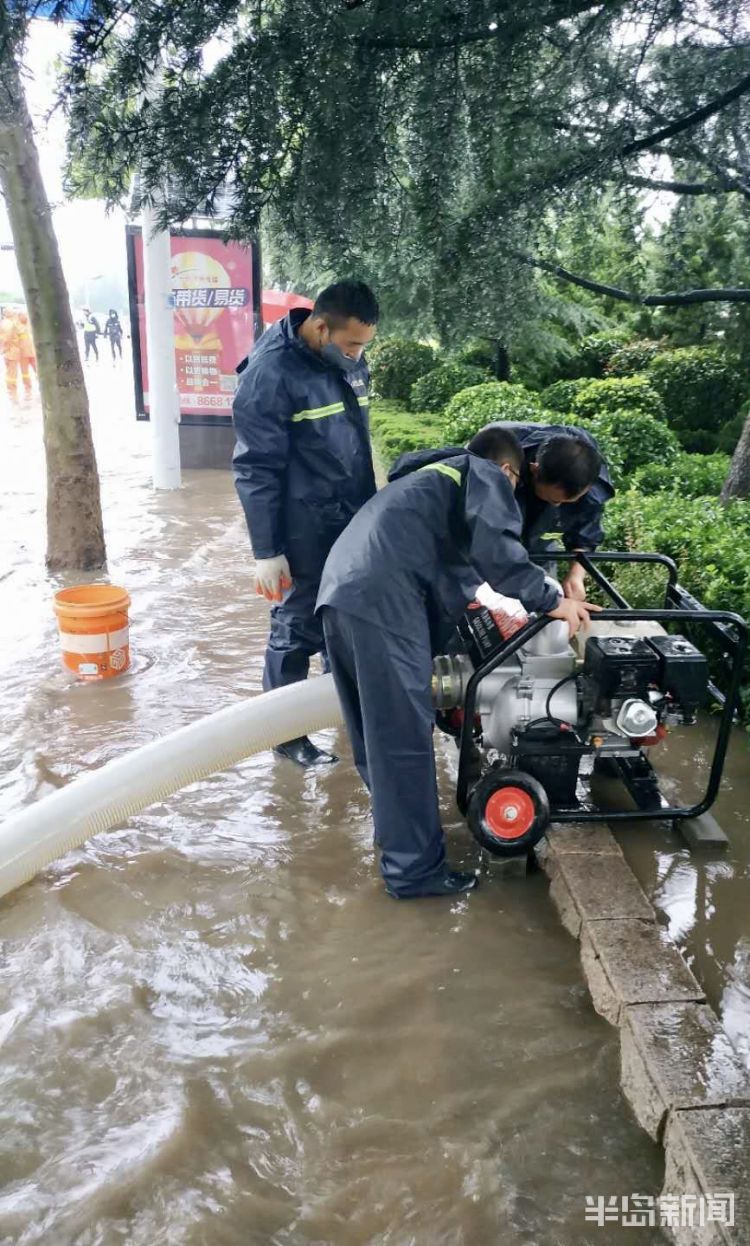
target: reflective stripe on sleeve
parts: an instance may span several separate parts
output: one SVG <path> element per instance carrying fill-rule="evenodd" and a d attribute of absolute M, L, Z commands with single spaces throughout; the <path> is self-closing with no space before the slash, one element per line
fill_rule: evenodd
<path fill-rule="evenodd" d="M 453 480 L 459 487 L 462 485 L 462 479 L 460 471 L 443 463 L 431 463 L 419 468 L 418 471 L 432 470 L 437 471 Z"/>
<path fill-rule="evenodd" d="M 306 420 L 315 420 L 325 418 L 338 413 L 343 413 L 345 409 L 344 402 L 338 402 L 320 408 L 303 410 L 292 415 L 292 422 L 300 422 Z"/>

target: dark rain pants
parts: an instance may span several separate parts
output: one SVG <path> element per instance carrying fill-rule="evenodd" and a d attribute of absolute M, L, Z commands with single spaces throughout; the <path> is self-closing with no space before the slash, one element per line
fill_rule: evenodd
<path fill-rule="evenodd" d="M 329 669 L 320 617 L 315 614 L 316 601 L 320 584 L 320 570 L 312 577 L 293 573 L 293 586 L 284 596 L 283 602 L 272 607 L 269 639 L 266 651 L 263 679 L 263 689 L 268 690 L 306 679 L 308 674 L 310 659 L 316 653 L 322 653 L 324 672 Z"/>
<path fill-rule="evenodd" d="M 414 636 L 408 639 L 332 607 L 324 607 L 321 612 L 328 654 L 358 770 L 371 795 L 375 841 L 381 852 L 380 869 L 390 891 L 401 894 L 418 893 L 427 881 L 444 871 L 445 851 L 439 811 L 433 739 L 434 716 L 431 695 L 432 663 L 427 615 L 415 613 Z"/>

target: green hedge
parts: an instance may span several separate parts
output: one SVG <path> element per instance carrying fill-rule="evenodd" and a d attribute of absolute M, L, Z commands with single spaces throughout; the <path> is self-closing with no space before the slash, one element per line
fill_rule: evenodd
<path fill-rule="evenodd" d="M 445 410 L 445 424 L 447 441 L 452 444 L 464 444 L 482 427 L 494 421 L 536 422 L 542 417 L 542 407 L 539 395 L 521 385 L 494 381 L 470 387 L 457 393 L 450 401 Z"/>
<path fill-rule="evenodd" d="M 496 352 L 491 341 L 487 340 L 477 339 L 466 344 L 455 356 L 456 363 L 479 368 L 494 375 L 496 359 Z"/>
<path fill-rule="evenodd" d="M 687 347 L 658 354 L 650 363 L 647 375 L 652 386 L 662 396 L 668 421 L 676 431 L 684 448 L 690 451 L 706 453 L 716 449 L 721 428 L 736 416 L 743 396 L 741 376 L 731 362 L 717 350 L 711 348 Z"/>
<path fill-rule="evenodd" d="M 649 415 L 626 411 L 614 411 L 581 424 L 595 437 L 608 465 L 614 482 L 619 488 L 640 467 L 657 460 L 663 463 L 670 463 L 679 453 L 679 444 L 675 435 L 664 422 Z"/>
<path fill-rule="evenodd" d="M 652 386 L 647 375 L 637 374 L 632 376 L 607 378 L 593 381 L 579 391 L 573 402 L 571 411 L 574 415 L 587 420 L 617 411 L 626 411 L 663 420 L 666 416 L 664 404 L 660 396 Z"/>
<path fill-rule="evenodd" d="M 679 495 L 656 494 L 647 496 L 632 488 L 615 497 L 605 510 L 605 546 L 609 548 L 663 553 L 677 561 L 681 583 L 709 608 L 734 610 L 746 617 L 750 617 L 750 502 L 739 501 L 723 507 L 718 500 L 704 497 L 687 499 Z"/>
<path fill-rule="evenodd" d="M 573 405 L 578 394 L 592 383 L 590 378 L 578 378 L 570 380 L 558 380 L 540 392 L 540 398 L 543 406 L 548 410 L 563 414 L 569 414 L 573 409 Z"/>
<path fill-rule="evenodd" d="M 409 407 L 416 411 L 437 413 L 444 410 L 451 398 L 462 390 L 481 384 L 489 379 L 488 371 L 479 367 L 454 363 L 443 365 L 432 370 L 418 380 L 410 390 Z"/>
<path fill-rule="evenodd" d="M 370 425 L 372 440 L 385 468 L 389 468 L 400 454 L 427 448 L 439 447 L 446 444 L 442 417 L 429 413 L 412 413 L 398 403 L 375 400 L 370 406 Z"/>
<path fill-rule="evenodd" d="M 591 334 L 581 339 L 574 355 L 562 366 L 561 371 L 566 378 L 577 378 L 581 377 L 596 378 L 602 377 L 609 360 L 628 341 L 629 333 L 614 330 L 607 330 Z"/>
<path fill-rule="evenodd" d="M 380 398 L 408 403 L 411 388 L 420 378 L 435 368 L 439 361 L 433 348 L 420 342 L 396 338 L 387 338 L 376 341 L 367 356 L 371 372 L 373 394 Z"/>
<path fill-rule="evenodd" d="M 685 498 L 695 498 L 705 496 L 718 497 L 729 470 L 731 460 L 728 454 L 717 453 L 709 455 L 683 453 L 678 454 L 670 464 L 657 461 L 638 468 L 632 478 L 632 485 L 644 494 L 665 493 L 676 493 Z"/>
<path fill-rule="evenodd" d="M 645 370 L 656 355 L 665 352 L 668 348 L 665 340 L 638 339 L 624 345 L 612 354 L 605 366 L 605 375 L 610 376 L 628 376 Z"/>
<path fill-rule="evenodd" d="M 738 414 L 722 426 L 718 434 L 716 448 L 719 452 L 732 455 L 742 434 L 747 417 L 750 412 L 750 403 L 745 403 Z"/>

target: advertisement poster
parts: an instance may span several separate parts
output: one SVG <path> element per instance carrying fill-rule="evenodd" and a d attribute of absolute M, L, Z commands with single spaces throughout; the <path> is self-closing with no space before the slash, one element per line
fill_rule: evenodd
<path fill-rule="evenodd" d="M 258 334 L 260 303 L 258 247 L 223 241 L 221 235 L 213 231 L 181 230 L 171 236 L 174 345 L 182 423 L 228 423 L 231 417 L 232 399 L 238 381 L 235 368 L 252 347 Z M 143 257 L 143 245 L 140 228 L 128 226 L 127 237 L 131 327 L 138 418 L 149 418 L 148 359 L 146 337 Z"/>

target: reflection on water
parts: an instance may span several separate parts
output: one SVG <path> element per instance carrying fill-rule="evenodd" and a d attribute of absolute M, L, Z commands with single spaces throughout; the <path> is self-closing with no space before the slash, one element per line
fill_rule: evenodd
<path fill-rule="evenodd" d="M 602 1241 L 601 1230 L 584 1223 L 584 1196 L 658 1192 L 662 1158 L 634 1123 L 619 1093 L 617 1035 L 593 1013 L 579 972 L 577 946 L 561 929 L 542 878 L 487 883 L 477 894 L 448 903 L 396 904 L 385 895 L 374 866 L 367 806 L 343 739 L 331 731 L 331 744 L 345 759 L 331 774 L 306 775 L 264 754 L 182 792 L 70 855 L 0 906 L 4 988 L 0 1016 L 3 1094 L 0 1098 L 0 1242 L 87 1246 L 250 1243 L 521 1243 L 569 1246 Z M 252 595 L 247 541 L 227 473 L 188 473 L 181 492 L 154 496 L 148 482 L 147 431 L 113 403 L 109 376 L 101 373 L 96 426 L 112 577 L 133 594 L 133 671 L 120 680 L 87 686 L 71 683 L 59 663 L 49 584 L 41 571 L 39 415 L 2 411 L 5 580 L 1 583 L 0 692 L 7 745 L 0 763 L 0 813 L 15 809 L 91 767 L 260 688 L 266 606 Z M 450 812 L 447 825 L 453 859 L 471 864 L 476 857 L 463 824 Z M 451 812 L 451 753 L 445 745 L 440 766 L 444 809 Z M 610 1226 L 607 1243 L 631 1240 L 626 1230 Z"/>
<path fill-rule="evenodd" d="M 738 729 L 733 733 L 721 791 L 712 811 L 730 840 L 729 848 L 690 853 L 679 835 L 664 824 L 632 824 L 616 833 L 628 859 L 658 910 L 663 914 L 670 934 L 683 950 L 729 1034 L 750 1066 L 750 746 L 746 733 Z M 716 719 L 708 717 L 692 728 L 674 732 L 653 758 L 670 777 L 661 787 L 675 804 L 695 802 L 706 789 L 716 730 Z"/>

